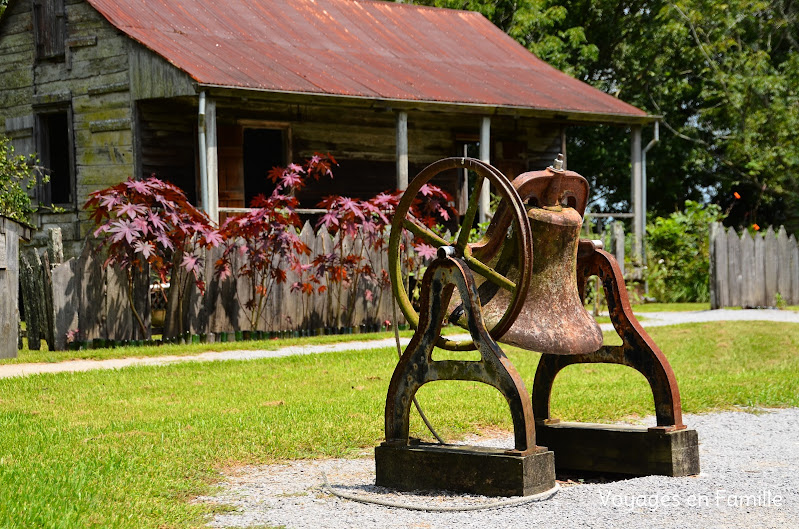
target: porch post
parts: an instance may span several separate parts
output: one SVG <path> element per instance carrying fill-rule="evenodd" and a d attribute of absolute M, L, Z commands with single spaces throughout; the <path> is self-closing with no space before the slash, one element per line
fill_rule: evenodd
<path fill-rule="evenodd" d="M 218 173 L 216 119 L 215 102 L 206 97 L 206 92 L 201 92 L 199 96 L 198 115 L 198 139 L 200 180 L 201 184 L 200 197 L 203 209 L 214 222 L 218 223 Z"/>
<path fill-rule="evenodd" d="M 408 186 L 409 177 L 408 162 L 408 147 L 407 124 L 407 112 L 403 111 L 399 111 L 397 115 L 396 126 L 396 184 L 398 190 L 405 190 Z"/>
<path fill-rule="evenodd" d="M 218 178 L 218 152 L 216 108 L 214 100 L 208 100 L 206 104 L 206 141 L 207 143 L 206 160 L 208 175 L 208 214 L 215 223 L 219 223 L 218 201 L 219 203 Z"/>
<path fill-rule="evenodd" d="M 631 129 L 631 199 L 633 218 L 633 241 L 632 256 L 636 266 L 640 266 L 643 253 L 643 246 L 642 248 L 644 226 L 642 204 L 643 197 L 642 170 L 641 125 L 634 125 Z"/>
<path fill-rule="evenodd" d="M 485 115 L 482 119 L 480 134 L 480 160 L 486 163 L 490 163 L 490 134 L 491 118 Z M 483 183 L 480 196 L 479 221 L 481 223 L 485 222 L 489 219 L 490 209 L 490 184 L 486 178 Z"/>

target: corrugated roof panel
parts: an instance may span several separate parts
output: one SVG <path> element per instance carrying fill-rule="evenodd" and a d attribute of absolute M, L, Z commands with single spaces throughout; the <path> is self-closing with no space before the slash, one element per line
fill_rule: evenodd
<path fill-rule="evenodd" d="M 477 13 L 365 0 L 227 0 L 221 3 L 204 0 L 87 0 L 115 26 L 203 84 L 269 90 L 360 97 L 519 107 L 554 111 L 644 117 L 646 113 L 565 74 L 544 63 Z"/>

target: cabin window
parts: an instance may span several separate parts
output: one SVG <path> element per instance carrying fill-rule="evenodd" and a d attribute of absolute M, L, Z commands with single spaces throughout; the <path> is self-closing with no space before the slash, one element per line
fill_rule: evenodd
<path fill-rule="evenodd" d="M 48 113 L 38 115 L 38 144 L 37 148 L 41 165 L 45 168 L 45 172 L 49 177 L 49 182 L 40 185 L 39 200 L 40 204 L 46 205 L 50 204 L 73 207 L 76 199 L 74 178 L 71 131 L 69 111 L 64 111 Z"/>
<path fill-rule="evenodd" d="M 34 29 L 36 48 L 36 56 L 38 60 L 49 59 L 63 59 L 65 54 L 66 26 L 66 16 L 64 4 L 64 0 L 34 0 L 33 6 Z"/>

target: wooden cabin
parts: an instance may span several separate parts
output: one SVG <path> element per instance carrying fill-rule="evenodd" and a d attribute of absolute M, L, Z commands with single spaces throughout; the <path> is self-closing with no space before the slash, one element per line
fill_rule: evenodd
<path fill-rule="evenodd" d="M 214 218 L 245 207 L 255 194 L 270 190 L 265 175 L 272 166 L 301 161 L 318 152 L 331 152 L 339 162 L 334 182 L 317 185 L 302 196 L 304 206 L 313 207 L 320 196 L 331 193 L 365 197 L 387 189 L 403 188 L 418 170 L 439 158 L 467 153 L 490 161 L 509 176 L 546 167 L 565 146 L 566 127 L 577 124 L 618 123 L 638 131 L 654 118 L 545 64 L 477 13 L 365 0 L 233 0 L 210 2 L 203 0 L 10 0 L 0 23 L 0 132 L 11 137 L 18 153 L 36 152 L 51 174 L 50 182 L 38 187 L 36 197 L 41 205 L 54 204 L 64 211 L 40 210 L 37 223 L 62 227 L 66 252 L 72 255 L 91 228 L 82 206 L 89 193 L 130 177 L 155 174 L 178 185 Z M 462 183 L 455 174 L 448 185 L 463 201 Z"/>

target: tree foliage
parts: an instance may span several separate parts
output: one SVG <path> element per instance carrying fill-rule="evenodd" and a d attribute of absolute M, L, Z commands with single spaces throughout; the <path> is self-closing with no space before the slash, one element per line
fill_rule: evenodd
<path fill-rule="evenodd" d="M 799 232 L 799 135 L 795 134 L 799 124 L 799 3 L 792 0 L 732 0 L 721 3 L 710 0 L 539 0 L 499 1 L 477 0 L 427 0 L 416 2 L 478 11 L 550 64 L 663 119 L 661 142 L 648 155 L 648 206 L 655 215 L 666 215 L 681 208 L 685 200 L 716 203 L 729 212 L 726 223 L 736 225 L 784 223 L 792 231 Z M 629 210 L 629 131 L 619 127 L 573 127 L 569 133 L 569 165 L 590 179 L 596 205 L 607 211 Z M 736 191 L 742 199 L 732 198 Z"/>
<path fill-rule="evenodd" d="M 91 193 L 84 207 L 90 211 L 91 218 L 97 226 L 94 235 L 109 254 L 103 266 L 114 265 L 125 272 L 128 284 L 127 292 L 129 304 L 143 337 L 147 335 L 145 323 L 136 309 L 133 297 L 134 271 L 143 271 L 145 261 L 163 284 L 168 282 L 178 293 L 178 314 L 182 314 L 182 304 L 188 279 L 192 277 L 199 290 L 204 291 L 203 271 L 201 249 L 218 246 L 221 241 L 220 234 L 213 228 L 207 215 L 193 206 L 188 200 L 184 192 L 172 184 L 152 176 L 143 180 L 130 179 L 117 185 Z"/>

